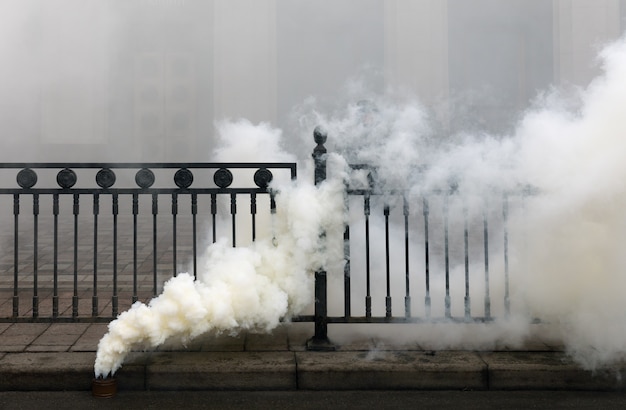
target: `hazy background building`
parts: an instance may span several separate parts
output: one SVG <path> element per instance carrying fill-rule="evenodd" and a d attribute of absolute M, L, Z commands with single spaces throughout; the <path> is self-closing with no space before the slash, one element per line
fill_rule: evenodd
<path fill-rule="evenodd" d="M 318 109 L 332 110 L 334 105 L 344 103 L 352 83 L 364 84 L 367 95 L 389 91 L 415 96 L 429 109 L 443 134 L 473 129 L 505 134 L 537 94 L 553 85 L 561 87 L 584 86 L 600 71 L 595 56 L 602 45 L 619 37 L 626 28 L 626 0 L 105 0 L 0 0 L 0 131 L 2 138 L 1 161 L 207 161 L 214 139 L 216 120 L 246 118 L 253 122 L 266 121 L 285 130 L 286 138 L 293 132 L 293 109 L 314 98 Z"/>

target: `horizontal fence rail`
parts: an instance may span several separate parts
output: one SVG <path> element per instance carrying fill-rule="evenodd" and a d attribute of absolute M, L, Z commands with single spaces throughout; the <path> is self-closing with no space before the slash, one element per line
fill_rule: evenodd
<path fill-rule="evenodd" d="M 0 321 L 109 321 L 137 300 L 146 300 L 157 295 L 165 281 L 185 269 L 197 276 L 201 247 L 217 240 L 218 236 L 227 236 L 233 245 L 256 240 L 258 225 L 257 215 L 275 213 L 274 192 L 267 187 L 274 178 L 296 179 L 296 163 L 1 163 L 0 168 L 0 213 L 13 216 L 2 220 L 2 258 L 0 262 L 0 290 L 4 293 L 0 307 Z"/>

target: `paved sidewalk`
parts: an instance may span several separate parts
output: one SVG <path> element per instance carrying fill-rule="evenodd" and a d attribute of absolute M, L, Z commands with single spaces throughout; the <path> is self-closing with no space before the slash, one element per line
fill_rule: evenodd
<path fill-rule="evenodd" d="M 331 338 L 340 344 L 335 352 L 308 352 L 303 346 L 314 330 L 309 322 L 283 325 L 270 335 L 244 334 L 235 337 L 207 335 L 196 340 L 188 346 L 164 346 L 152 352 L 133 352 L 117 374 L 118 390 L 353 390 L 366 389 L 479 390 L 536 389 L 559 390 L 626 390 L 620 376 L 626 371 L 626 363 L 615 369 L 593 373 L 582 369 L 564 354 L 561 347 L 539 327 L 528 340 L 517 346 L 498 346 L 484 351 L 435 350 L 426 343 L 392 343 L 383 338 L 351 337 L 331 332 Z M 106 324 L 70 324 L 2 323 L 0 327 L 0 390 L 90 390 L 93 377 L 93 365 L 98 342 L 106 331 Z"/>

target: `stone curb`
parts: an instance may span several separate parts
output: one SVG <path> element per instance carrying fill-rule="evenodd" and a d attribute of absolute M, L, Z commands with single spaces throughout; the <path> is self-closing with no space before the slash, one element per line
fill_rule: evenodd
<path fill-rule="evenodd" d="M 290 352 L 189 352 L 169 352 L 153 355 L 146 369 L 146 388 L 152 390 L 292 390 L 296 388 L 296 368 L 294 354 Z"/>
<path fill-rule="evenodd" d="M 298 386 L 302 389 L 325 390 L 399 389 L 441 390 L 446 389 L 460 390 L 465 389 L 483 390 L 487 388 L 487 367 L 477 354 L 470 352 L 441 352 L 435 353 L 411 351 L 379 351 L 374 353 L 370 352 L 340 352 L 324 353 L 306 352 L 296 353 L 298 365 Z"/>
<path fill-rule="evenodd" d="M 572 361 L 570 357 L 561 352 L 492 352 L 488 353 L 481 353 L 481 357 L 489 367 L 489 390 L 539 390 L 549 388 L 553 390 L 626 390 L 626 383 L 621 379 L 626 372 L 626 368 L 624 364 L 617 368 L 603 370 L 594 372 L 583 369 Z"/>
<path fill-rule="evenodd" d="M 454 351 L 427 352 L 423 351 L 329 352 L 295 352 L 285 351 L 243 352 L 170 352 L 132 353 L 117 375 L 118 390 L 356 390 L 389 389 L 438 390 L 626 390 L 619 376 L 624 373 L 626 367 L 598 373 L 589 372 L 575 365 L 561 352 L 501 352 L 485 353 Z M 90 390 L 93 377 L 94 352 L 40 352 L 6 353 L 0 360 L 0 391 L 18 390 Z"/>

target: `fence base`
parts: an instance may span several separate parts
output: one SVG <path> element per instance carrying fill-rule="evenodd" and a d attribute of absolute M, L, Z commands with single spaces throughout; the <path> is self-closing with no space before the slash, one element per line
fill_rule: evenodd
<path fill-rule="evenodd" d="M 337 349 L 336 345 L 329 340 L 328 337 L 319 337 L 314 336 L 306 341 L 306 347 L 308 351 L 336 351 Z"/>

